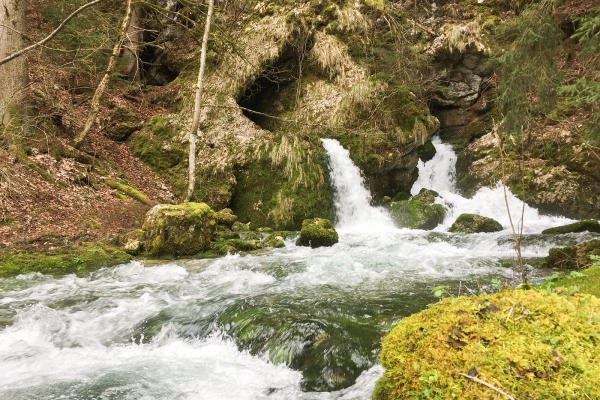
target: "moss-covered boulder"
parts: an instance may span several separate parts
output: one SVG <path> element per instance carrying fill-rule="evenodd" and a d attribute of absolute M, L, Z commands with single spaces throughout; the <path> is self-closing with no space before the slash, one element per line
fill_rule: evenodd
<path fill-rule="evenodd" d="M 427 140 L 424 144 L 416 148 L 420 159 L 424 162 L 430 161 L 435 156 L 436 152 L 435 146 L 433 144 L 431 140 Z"/>
<path fill-rule="evenodd" d="M 433 190 L 422 188 L 417 195 L 416 195 L 411 199 L 420 201 L 425 204 L 433 204 L 435 201 L 435 197 L 439 197 L 439 193 Z"/>
<path fill-rule="evenodd" d="M 427 204 L 417 200 L 410 200 L 406 201 L 392 202 L 389 207 L 391 216 L 397 225 L 404 228 L 429 230 L 433 229 L 443 221 L 445 214 L 445 209 L 440 204 Z"/>
<path fill-rule="evenodd" d="M 237 216 L 233 214 L 232 210 L 228 208 L 226 208 L 217 212 L 217 220 L 219 225 L 222 225 L 231 228 L 236 221 L 237 220 Z"/>
<path fill-rule="evenodd" d="M 404 319 L 383 339 L 380 360 L 386 372 L 376 385 L 372 398 L 376 400 L 407 399 L 455 399 L 468 400 L 497 398 L 498 393 L 486 386 L 469 378 L 474 377 L 493 386 L 518 399 L 543 399 L 600 398 L 600 387 L 596 378 L 600 372 L 600 342 L 597 338 L 600 318 L 600 299 L 589 295 L 566 296 L 534 290 L 508 290 L 496 294 L 445 299 L 426 310 Z"/>
<path fill-rule="evenodd" d="M 600 233 L 600 223 L 596 220 L 584 220 L 575 223 L 547 229 L 542 231 L 542 234 L 558 234 L 575 233 L 587 231 L 592 232 Z"/>
<path fill-rule="evenodd" d="M 558 248 L 550 248 L 549 255 L 546 259 L 546 266 L 549 268 L 558 269 L 577 270 L 589 267 L 593 262 L 590 258 L 591 255 L 595 255 L 600 256 L 600 240 L 592 240 L 592 241 L 580 243 L 576 245 Z"/>
<path fill-rule="evenodd" d="M 485 217 L 475 214 L 469 214 L 465 213 L 460 215 L 448 230 L 448 232 L 473 233 L 492 232 L 497 232 L 503 229 L 502 225 L 497 221 L 491 218 Z"/>
<path fill-rule="evenodd" d="M 132 112 L 125 108 L 117 107 L 111 114 L 107 121 L 105 121 L 106 125 L 103 131 L 104 135 L 115 141 L 123 141 L 133 133 L 138 127 L 138 117 Z"/>
<path fill-rule="evenodd" d="M 142 229 L 138 229 L 130 232 L 123 236 L 121 240 L 124 244 L 124 250 L 129 254 L 133 255 L 137 255 L 143 251 L 144 243 L 144 239 L 145 233 Z"/>
<path fill-rule="evenodd" d="M 308 246 L 314 248 L 326 246 L 332 246 L 339 241 L 338 235 L 332 223 L 328 219 L 318 218 L 312 219 L 305 219 L 302 224 L 302 228 L 300 232 L 300 235 L 296 242 L 296 245 L 303 246 Z"/>
<path fill-rule="evenodd" d="M 230 254 L 235 254 L 244 251 L 253 251 L 262 248 L 262 246 L 259 240 L 248 240 L 237 238 L 225 239 L 227 240 L 220 239 L 216 241 L 212 244 L 212 248 L 216 253 L 221 255 Z"/>
<path fill-rule="evenodd" d="M 142 228 L 145 232 L 144 240 L 145 244 L 145 249 L 151 256 L 163 256 L 167 255 L 180 256 L 192 255 L 210 249 L 210 243 L 217 226 L 218 216 L 209 206 L 203 203 L 190 203 L 178 205 L 158 205 L 154 207 L 146 214 L 146 218 Z"/>
<path fill-rule="evenodd" d="M 287 232 L 273 232 L 268 235 L 261 243 L 263 247 L 280 248 L 285 247 L 284 239 L 287 235 Z"/>

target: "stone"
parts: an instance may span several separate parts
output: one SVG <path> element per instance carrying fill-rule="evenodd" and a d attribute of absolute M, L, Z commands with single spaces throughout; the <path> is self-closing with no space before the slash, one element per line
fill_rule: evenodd
<path fill-rule="evenodd" d="M 190 202 L 179 205 L 173 205 L 163 204 L 154 206 L 147 214 L 142 228 L 145 232 L 144 237 L 145 250 L 152 256 L 190 256 L 210 249 L 210 244 L 217 226 L 218 216 L 206 203 L 196 203 Z"/>
<path fill-rule="evenodd" d="M 229 228 L 233 227 L 232 226 L 236 221 L 237 220 L 237 216 L 233 214 L 233 212 L 230 208 L 226 208 L 217 212 L 217 217 L 218 223 L 219 225 L 223 225 Z"/>
<path fill-rule="evenodd" d="M 334 246 L 334 244 L 338 243 L 339 239 L 338 235 L 332 223 L 328 219 L 320 218 L 315 218 L 313 219 L 305 219 L 302 224 L 300 235 L 296 242 L 296 245 L 301 246 L 305 246 L 313 248 Z"/>
<path fill-rule="evenodd" d="M 418 147 L 417 150 L 420 160 L 424 162 L 430 161 L 435 155 L 436 154 L 436 150 L 431 140 L 427 140 L 423 145 Z"/>
<path fill-rule="evenodd" d="M 551 248 L 548 257 L 546 257 L 546 267 L 556 269 L 578 270 L 588 268 L 594 261 L 589 258 L 592 255 L 600 256 L 600 240 L 592 240 L 592 241 L 580 243 L 574 246 L 570 246 L 558 248 Z"/>
<path fill-rule="evenodd" d="M 398 226 L 404 228 L 429 230 L 433 229 L 442 222 L 445 216 L 445 209 L 440 204 L 430 204 L 413 198 L 413 200 L 394 202 L 389 206 L 391 216 Z"/>
<path fill-rule="evenodd" d="M 138 229 L 127 233 L 120 238 L 120 242 L 124 243 L 124 248 L 125 252 L 131 255 L 137 255 L 141 253 L 143 249 L 144 245 L 144 241 L 143 241 L 145 233 L 142 229 Z"/>
<path fill-rule="evenodd" d="M 468 214 L 461 214 L 448 230 L 448 232 L 473 233 L 492 232 L 497 232 L 503 229 L 502 225 L 497 221 L 493 219 L 475 214 Z"/>
<path fill-rule="evenodd" d="M 592 232 L 600 233 L 600 223 L 596 220 L 585 220 L 562 226 L 547 229 L 542 231 L 542 234 L 558 234 L 575 233 L 587 231 Z"/>
<path fill-rule="evenodd" d="M 402 192 L 398 192 L 394 198 L 393 197 L 393 201 L 399 201 L 410 200 L 411 197 L 409 193 L 400 191 Z"/>
<path fill-rule="evenodd" d="M 419 193 L 413 197 L 413 200 L 417 200 L 429 205 L 434 203 L 436 197 L 439 197 L 439 194 L 435 191 L 429 189 L 423 188 L 419 191 Z"/>
<path fill-rule="evenodd" d="M 109 118 L 109 121 L 103 131 L 104 135 L 113 140 L 118 141 L 122 141 L 126 139 L 136 130 L 138 129 L 138 118 L 134 113 L 124 108 L 119 107 L 114 110 Z"/>
<path fill-rule="evenodd" d="M 233 223 L 231 228 L 233 231 L 240 232 L 250 231 L 248 224 L 245 224 L 238 221 L 237 221 Z"/>

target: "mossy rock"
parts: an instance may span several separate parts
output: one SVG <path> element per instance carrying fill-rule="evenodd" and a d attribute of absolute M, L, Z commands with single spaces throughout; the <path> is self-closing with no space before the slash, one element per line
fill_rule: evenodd
<path fill-rule="evenodd" d="M 223 209 L 217 212 L 217 220 L 219 225 L 222 225 L 231 228 L 236 221 L 237 220 L 237 216 L 233 214 L 232 210 L 228 208 Z"/>
<path fill-rule="evenodd" d="M 435 146 L 433 144 L 431 140 L 427 140 L 423 145 L 418 147 L 417 150 L 420 159 L 424 162 L 430 161 L 435 156 L 436 152 Z"/>
<path fill-rule="evenodd" d="M 389 206 L 391 216 L 398 226 L 404 228 L 429 230 L 433 229 L 442 222 L 445 216 L 445 209 L 440 204 L 428 204 L 418 200 L 413 200 L 394 202 Z"/>
<path fill-rule="evenodd" d="M 403 319 L 383 340 L 380 360 L 386 372 L 376 385 L 372 398 L 376 400 L 407 399 L 454 399 L 468 400 L 497 398 L 498 393 L 459 374 L 474 376 L 519 399 L 555 399 L 600 398 L 600 387 L 596 378 L 600 372 L 600 342 L 598 338 L 600 315 L 600 299 L 589 295 L 577 295 L 565 296 L 545 291 L 512 289 L 493 294 L 445 299 L 426 310 Z"/>
<path fill-rule="evenodd" d="M 134 256 L 139 254 L 143 251 L 144 243 L 144 239 L 145 233 L 142 229 L 138 229 L 130 232 L 123 236 L 121 240 L 124 244 L 124 248 L 125 252 Z"/>
<path fill-rule="evenodd" d="M 220 240 L 212 244 L 212 248 L 219 254 L 225 255 L 226 254 L 235 254 L 244 251 L 253 251 L 262 248 L 261 243 L 257 240 L 231 239 L 225 240 Z"/>
<path fill-rule="evenodd" d="M 549 255 L 546 259 L 546 264 L 547 268 L 574 270 L 577 270 L 589 267 L 593 262 L 590 258 L 591 255 L 596 255 L 600 256 L 600 240 L 592 240 L 592 241 L 580 243 L 574 246 L 570 246 L 558 248 L 550 248 Z"/>
<path fill-rule="evenodd" d="M 300 235 L 296 242 L 296 245 L 301 246 L 306 246 L 316 248 L 326 246 L 332 246 L 340 241 L 337 233 L 332 223 L 328 219 L 318 218 L 313 219 L 305 219 L 302 224 L 302 228 L 300 232 Z"/>
<path fill-rule="evenodd" d="M 236 232 L 245 232 L 250 230 L 249 226 L 246 224 L 237 221 L 233 223 L 231 229 Z"/>
<path fill-rule="evenodd" d="M 578 222 L 562 226 L 547 229 L 542 231 L 542 234 L 556 234 L 577 233 L 586 231 L 600 233 L 600 223 L 596 220 L 584 220 Z"/>
<path fill-rule="evenodd" d="M 286 238 L 287 234 L 287 232 L 274 232 L 270 234 L 262 241 L 261 245 L 264 247 L 280 248 L 285 247 L 284 239 Z"/>
<path fill-rule="evenodd" d="M 435 197 L 439 197 L 439 193 L 430 189 L 422 188 L 419 192 L 418 194 L 413 197 L 413 200 L 417 200 L 422 202 L 426 204 L 433 204 L 435 201 Z"/>
<path fill-rule="evenodd" d="M 103 130 L 104 135 L 113 140 L 118 141 L 123 141 L 133 133 L 137 129 L 138 123 L 138 118 L 134 113 L 124 108 L 118 107 L 112 113 L 110 117 L 110 121 L 106 127 Z"/>
<path fill-rule="evenodd" d="M 142 228 L 145 232 L 144 241 L 146 251 L 153 256 L 190 256 L 210 249 L 210 244 L 217 226 L 218 216 L 206 203 L 190 203 L 178 205 L 158 205 L 154 207 L 146 214 L 146 218 Z"/>
<path fill-rule="evenodd" d="M 485 217 L 475 214 L 468 214 L 461 214 L 448 230 L 448 232 L 473 233 L 492 232 L 502 231 L 503 227 L 499 222 L 491 218 Z"/>
<path fill-rule="evenodd" d="M 133 257 L 119 248 L 98 243 L 83 243 L 79 245 L 36 252 L 22 252 L 16 249 L 3 249 L 0 253 L 0 276 L 9 276 L 34 272 L 38 272 L 46 274 L 66 274 L 75 273 L 79 275 L 93 271 L 103 267 L 108 267 L 129 262 Z"/>
<path fill-rule="evenodd" d="M 410 200 L 411 196 L 410 194 L 406 192 L 400 191 L 394 196 L 393 201 L 401 201 Z"/>

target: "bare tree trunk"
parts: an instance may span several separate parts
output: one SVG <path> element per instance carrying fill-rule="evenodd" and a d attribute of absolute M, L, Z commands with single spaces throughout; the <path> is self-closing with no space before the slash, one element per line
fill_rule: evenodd
<path fill-rule="evenodd" d="M 188 202 L 191 200 L 195 186 L 196 151 L 197 131 L 199 126 L 201 110 L 201 101 L 202 97 L 203 81 L 206 63 L 206 57 L 209 33 L 214 7 L 214 0 L 209 0 L 209 4 L 208 9 L 201 51 L 201 58 L 196 91 L 194 115 L 191 130 L 189 137 L 189 179 L 188 192 L 184 202 Z"/>
<path fill-rule="evenodd" d="M 87 135 L 93 124 L 100 109 L 100 104 L 101 98 L 106 88 L 117 61 L 122 46 L 133 14 L 132 9 L 133 0 L 128 0 L 126 11 L 119 33 L 118 39 L 113 48 L 112 54 L 110 59 L 104 76 L 95 91 L 88 116 L 82 130 L 76 137 L 74 141 L 75 147 L 79 147 Z"/>
<path fill-rule="evenodd" d="M 19 114 L 12 111 L 19 106 L 23 97 L 22 92 L 26 83 L 26 59 L 22 57 L 10 63 L 0 64 L 0 125 L 9 125 L 12 119 L 19 116 Z M 21 33 L 24 29 L 25 5 L 22 0 L 0 0 L 0 60 L 1 60 L 23 48 L 23 38 Z"/>
<path fill-rule="evenodd" d="M 143 10 L 141 5 L 137 5 L 133 7 L 133 12 L 127 32 L 123 54 L 122 56 L 126 63 L 122 71 L 128 78 L 130 80 L 135 80 L 140 78 L 140 62 L 139 58 L 140 48 L 140 44 L 142 40 L 143 31 L 142 26 L 142 14 Z"/>

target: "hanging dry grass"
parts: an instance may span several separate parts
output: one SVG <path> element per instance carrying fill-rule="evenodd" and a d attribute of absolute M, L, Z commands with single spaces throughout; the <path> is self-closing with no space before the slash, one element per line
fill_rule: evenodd
<path fill-rule="evenodd" d="M 343 80 L 346 74 L 346 70 L 352 69 L 353 64 L 348 54 L 348 47 L 337 39 L 335 36 L 324 34 L 326 33 L 318 32 L 315 35 L 315 43 L 310 55 L 316 60 L 319 65 L 328 75 L 330 80 L 336 78 Z"/>

